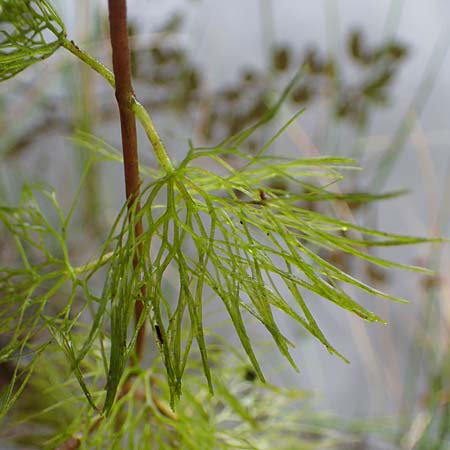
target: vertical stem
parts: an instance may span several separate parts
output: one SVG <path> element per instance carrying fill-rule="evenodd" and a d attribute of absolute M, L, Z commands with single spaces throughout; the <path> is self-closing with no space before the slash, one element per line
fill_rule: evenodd
<path fill-rule="evenodd" d="M 126 0 L 108 0 L 110 31 L 110 35 L 112 50 L 113 69 L 116 82 L 115 93 L 120 115 L 126 194 L 128 205 L 128 210 L 139 214 L 140 206 L 139 198 L 140 188 L 139 167 L 135 116 L 131 108 L 131 100 L 134 95 L 131 79 L 131 70 L 127 23 L 127 9 Z M 136 353 L 139 361 L 142 356 L 144 346 L 145 330 L 145 321 L 138 333 L 136 344 Z M 135 304 L 135 323 L 137 324 L 143 312 L 144 307 L 142 299 L 138 299 Z M 139 218 L 135 225 L 135 238 L 139 238 L 143 231 L 142 222 Z M 133 262 L 135 269 L 138 263 L 142 247 L 138 245 Z M 141 296 L 145 297 L 145 286 L 141 291 Z"/>

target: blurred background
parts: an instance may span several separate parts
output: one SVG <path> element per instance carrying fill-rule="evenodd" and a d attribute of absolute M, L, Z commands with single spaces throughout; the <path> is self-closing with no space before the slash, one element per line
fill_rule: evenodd
<path fill-rule="evenodd" d="M 195 145 L 211 145 L 257 121 L 280 95 L 297 71 L 302 69 L 302 80 L 288 97 L 275 121 L 246 143 L 246 151 L 253 152 L 298 110 L 305 110 L 270 151 L 291 156 L 338 155 L 357 159 L 362 170 L 348 173 L 338 188 L 345 193 L 382 193 L 404 190 L 404 194 L 366 206 L 341 202 L 331 210 L 315 203 L 306 206 L 385 231 L 422 236 L 449 236 L 450 204 L 450 153 L 447 148 L 450 137 L 450 53 L 450 4 L 442 0 L 379 0 L 375 1 L 329 0 L 298 2 L 283 0 L 178 0 L 129 0 L 129 15 L 136 94 L 152 115 L 171 155 L 181 161 L 191 139 Z M 351 362 L 348 366 L 286 321 L 286 335 L 297 344 L 293 354 L 300 367 L 300 374 L 292 373 L 270 345 L 265 353 L 267 377 L 275 384 L 298 387 L 314 393 L 316 410 L 367 428 L 367 449 L 384 448 L 450 450 L 450 362 L 449 339 L 450 313 L 450 253 L 447 245 L 420 246 L 378 250 L 374 254 L 400 262 L 434 268 L 437 276 L 427 277 L 396 270 L 384 271 L 335 253 L 323 254 L 327 259 L 385 291 L 411 302 L 406 305 L 366 296 L 354 290 L 351 295 L 387 321 L 388 325 L 367 324 L 321 300 L 311 307 L 328 338 Z M 55 187 L 61 205 L 70 205 L 88 157 L 70 137 L 76 130 L 93 133 L 119 149 L 120 133 L 114 96 L 105 82 L 62 49 L 55 56 L 0 85 L 0 159 L 0 199 L 8 204 L 18 201 L 23 184 L 45 183 Z M 121 165 L 107 163 L 95 167 L 88 177 L 89 188 L 81 199 L 78 233 L 74 238 L 73 258 L 85 261 L 105 235 L 124 199 Z M 106 2 L 63 0 L 55 3 L 66 22 L 71 39 L 110 66 Z M 142 135 L 141 155 L 145 163 L 156 164 Z M 0 253 L 3 263 L 9 254 L 0 236 Z M 284 189 L 290 189 L 284 180 L 274 180 Z"/>

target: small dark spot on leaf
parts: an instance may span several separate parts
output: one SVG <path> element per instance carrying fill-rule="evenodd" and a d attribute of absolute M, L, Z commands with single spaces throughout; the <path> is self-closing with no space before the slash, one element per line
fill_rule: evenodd
<path fill-rule="evenodd" d="M 245 372 L 245 373 L 244 377 L 246 381 L 253 382 L 256 380 L 257 376 L 256 372 L 251 368 L 247 368 Z"/>
<path fill-rule="evenodd" d="M 162 334 L 160 328 L 158 324 L 155 325 L 155 330 L 159 341 L 161 345 L 162 344 L 164 343 L 164 342 Z"/>

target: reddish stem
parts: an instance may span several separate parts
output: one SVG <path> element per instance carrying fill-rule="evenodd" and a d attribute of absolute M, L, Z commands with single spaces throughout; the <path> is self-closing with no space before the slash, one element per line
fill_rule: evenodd
<path fill-rule="evenodd" d="M 109 12 L 110 35 L 112 50 L 113 70 L 116 82 L 115 93 L 119 109 L 120 117 L 122 140 L 126 194 L 129 211 L 138 214 L 141 208 L 139 199 L 140 187 L 139 167 L 137 137 L 135 116 L 131 109 L 130 99 L 134 96 L 131 78 L 131 69 L 127 22 L 127 7 L 126 0 L 108 0 Z M 138 333 L 136 344 L 136 354 L 139 361 L 142 357 L 145 335 L 145 321 Z M 135 323 L 138 323 L 143 312 L 144 306 L 142 300 L 138 299 L 135 304 Z M 135 236 L 137 240 L 143 232 L 142 221 L 139 219 L 135 224 Z M 135 269 L 138 263 L 142 248 L 138 246 L 133 262 Z M 145 285 L 141 290 L 141 295 L 145 298 Z"/>

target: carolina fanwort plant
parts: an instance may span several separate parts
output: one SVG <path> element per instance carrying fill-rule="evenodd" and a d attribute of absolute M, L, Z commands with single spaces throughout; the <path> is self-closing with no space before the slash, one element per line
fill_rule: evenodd
<path fill-rule="evenodd" d="M 180 448 L 187 449 L 250 448 L 295 448 L 314 448 L 338 438 L 331 427 L 319 430 L 308 424 L 306 411 L 289 407 L 298 394 L 262 384 L 264 377 L 248 328 L 249 319 L 257 320 L 266 329 L 281 354 L 296 368 L 289 351 L 291 344 L 276 319 L 284 313 L 325 346 L 328 351 L 346 360 L 325 337 L 308 305 L 313 293 L 368 321 L 383 322 L 346 293 L 345 285 L 354 285 L 367 293 L 393 300 L 401 300 L 361 282 L 320 256 L 319 249 L 336 250 L 383 267 L 403 268 L 420 272 L 427 270 L 374 257 L 368 248 L 420 243 L 428 240 L 376 231 L 304 208 L 304 201 L 368 203 L 384 196 L 334 194 L 328 187 L 341 179 L 344 171 L 357 169 L 354 160 L 332 157 L 290 159 L 266 154 L 279 135 L 300 116 L 301 110 L 252 156 L 241 149 L 248 138 L 273 118 L 283 101 L 301 84 L 301 73 L 296 76 L 278 101 L 259 122 L 212 147 L 200 148 L 191 144 L 181 162 L 174 163 L 149 115 L 133 93 L 128 42 L 125 0 L 108 0 L 113 72 L 68 39 L 63 22 L 48 0 L 0 0 L 0 79 L 5 81 L 63 48 L 101 75 L 116 93 L 122 136 L 122 155 L 103 140 L 82 132 L 73 139 L 91 155 L 84 176 L 95 162 L 109 160 L 124 163 L 126 200 L 95 260 L 74 266 L 67 242 L 79 193 L 68 212 L 59 205 L 57 193 L 49 188 L 25 186 L 18 206 L 0 206 L 0 220 L 21 261 L 0 269 L 1 364 L 10 368 L 9 382 L 1 394 L 1 413 L 4 417 L 17 401 L 26 407 L 27 395 L 36 399 L 27 420 L 38 419 L 46 425 L 36 429 L 41 444 L 49 448 Z M 211 301 L 220 304 L 230 319 L 246 357 L 219 341 L 205 325 L 205 308 Z M 145 131 L 159 166 L 157 171 L 139 163 L 136 118 Z M 299 189 L 283 190 L 273 180 L 285 180 Z M 153 345 L 158 351 L 148 363 Z M 230 365 L 219 374 L 219 364 Z"/>

